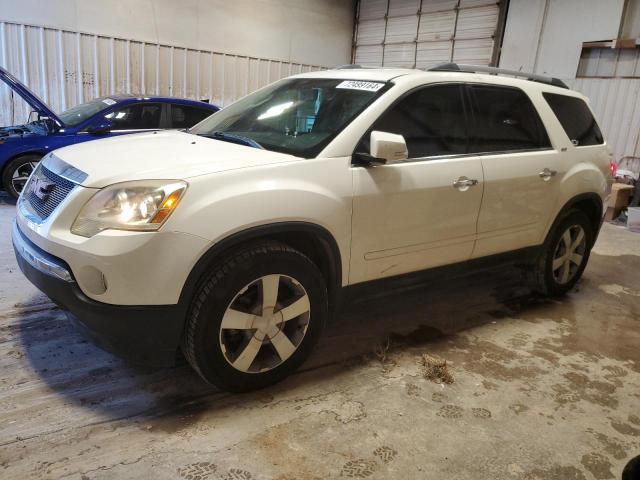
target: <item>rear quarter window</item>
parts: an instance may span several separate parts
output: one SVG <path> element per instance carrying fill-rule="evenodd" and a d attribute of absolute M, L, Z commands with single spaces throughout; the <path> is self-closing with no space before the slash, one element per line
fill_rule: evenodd
<path fill-rule="evenodd" d="M 573 144 L 577 146 L 586 146 L 603 144 L 604 140 L 601 131 L 594 118 L 588 106 L 582 99 L 565 95 L 549 93 L 542 93 L 545 99 L 558 119 L 567 135 Z"/>
<path fill-rule="evenodd" d="M 206 109 L 190 106 L 178 104 L 171 104 L 171 128 L 177 129 L 190 128 L 214 113 L 213 111 Z"/>

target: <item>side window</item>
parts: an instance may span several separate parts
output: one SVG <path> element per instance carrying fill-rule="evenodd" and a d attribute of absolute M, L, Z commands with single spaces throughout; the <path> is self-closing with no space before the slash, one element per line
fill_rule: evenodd
<path fill-rule="evenodd" d="M 407 144 L 409 158 L 415 158 L 466 153 L 468 140 L 467 125 L 463 97 L 463 87 L 458 84 L 445 84 L 426 87 L 409 95 L 382 115 L 374 124 L 370 130 L 383 131 L 402 135 Z M 368 134 L 356 151 L 369 152 L 369 136 Z"/>
<path fill-rule="evenodd" d="M 162 104 L 158 103 L 139 103 L 115 110 L 106 115 L 105 118 L 109 119 L 114 125 L 113 130 L 119 130 L 142 129 L 156 129 L 160 128 L 160 121 L 162 109 Z"/>
<path fill-rule="evenodd" d="M 470 147 L 470 153 L 501 152 L 507 151 L 540 149 L 550 147 L 550 142 L 543 124 L 534 106 L 529 98 L 522 90 L 515 88 L 487 86 L 483 85 L 471 85 L 470 88 L 473 93 L 474 103 L 474 125 L 473 140 Z"/>
<path fill-rule="evenodd" d="M 559 94 L 547 93 L 542 93 L 545 99 L 557 117 L 570 140 L 577 146 L 584 146 L 601 144 L 604 142 L 602 134 L 589 108 L 582 99 Z"/>
<path fill-rule="evenodd" d="M 171 128 L 181 129 L 184 128 L 190 128 L 212 114 L 212 111 L 191 106 L 172 104 L 171 107 Z"/>

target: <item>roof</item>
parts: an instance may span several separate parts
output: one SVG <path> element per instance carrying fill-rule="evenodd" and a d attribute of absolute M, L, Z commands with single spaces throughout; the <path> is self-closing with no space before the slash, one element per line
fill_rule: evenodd
<path fill-rule="evenodd" d="M 208 102 L 177 97 L 152 95 L 138 94 L 115 94 L 95 98 L 94 100 L 101 101 L 107 99 L 111 99 L 117 102 L 122 102 L 132 100 L 143 101 L 153 101 L 177 103 L 186 103 L 197 104 L 200 106 L 204 106 L 208 105 L 217 108 L 216 106 Z"/>
<path fill-rule="evenodd" d="M 388 81 L 396 77 L 418 73 L 425 73 L 421 70 L 398 68 L 392 68 L 382 67 L 376 68 L 364 67 L 356 67 L 354 68 L 342 68 L 320 71 L 306 73 L 293 76 L 295 78 L 321 78 L 344 79 L 379 81 Z"/>
<path fill-rule="evenodd" d="M 480 71 L 458 70 L 437 68 L 430 70 L 378 67 L 366 67 L 355 65 L 350 65 L 329 70 L 312 72 L 296 75 L 292 78 L 320 78 L 343 79 L 370 81 L 390 81 L 395 79 L 424 76 L 425 83 L 431 81 L 468 81 L 510 86 L 516 86 L 523 89 L 538 88 L 567 95 L 583 97 L 579 93 L 569 89 L 559 80 L 548 77 L 548 81 L 540 81 L 546 77 L 518 72 L 511 72 L 506 70 L 492 69 L 485 67 L 477 67 Z M 485 73 L 480 69 L 491 70 L 494 73 Z M 461 65 L 460 67 L 470 68 L 473 66 Z"/>

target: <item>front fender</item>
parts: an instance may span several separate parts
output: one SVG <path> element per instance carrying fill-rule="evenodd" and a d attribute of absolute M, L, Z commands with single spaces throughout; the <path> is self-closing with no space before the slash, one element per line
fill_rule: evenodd
<path fill-rule="evenodd" d="M 348 273 L 352 186 L 349 158 L 302 160 L 269 166 L 234 170 L 188 179 L 189 185 L 178 211 L 169 220 L 164 228 L 196 235 L 207 240 L 207 248 L 192 260 L 194 264 L 215 245 L 236 234 L 253 228 L 275 224 L 296 223 L 315 225 L 330 234 L 339 250 L 341 260 L 342 284 L 347 284 Z"/>

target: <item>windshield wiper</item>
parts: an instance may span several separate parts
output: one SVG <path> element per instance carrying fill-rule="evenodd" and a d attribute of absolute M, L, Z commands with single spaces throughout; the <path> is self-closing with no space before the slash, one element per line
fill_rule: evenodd
<path fill-rule="evenodd" d="M 212 132 L 204 134 L 198 134 L 198 135 L 206 137 L 243 145 L 251 147 L 260 149 L 264 149 L 264 147 L 253 139 L 239 135 L 225 132 L 217 131 Z"/>

